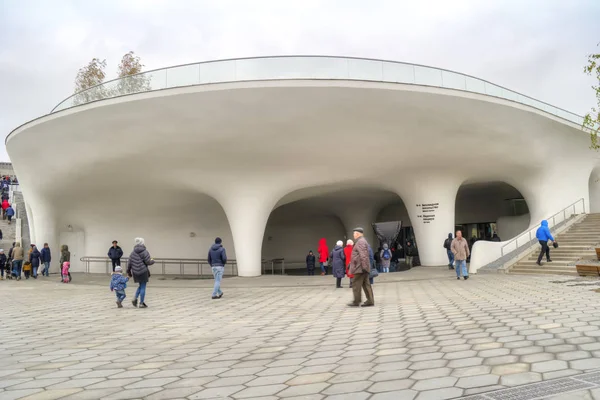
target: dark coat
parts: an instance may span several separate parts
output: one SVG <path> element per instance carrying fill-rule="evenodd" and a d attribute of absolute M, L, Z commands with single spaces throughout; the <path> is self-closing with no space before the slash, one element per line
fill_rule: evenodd
<path fill-rule="evenodd" d="M 42 250 L 40 252 L 40 260 L 42 263 L 47 262 L 51 262 L 51 253 L 50 248 L 42 248 Z"/>
<path fill-rule="evenodd" d="M 312 255 L 311 256 L 310 254 L 306 256 L 306 261 L 307 269 L 312 271 L 313 270 L 315 269 L 316 262 L 316 258 L 314 254 Z"/>
<path fill-rule="evenodd" d="M 127 274 L 133 277 L 135 283 L 148 282 L 150 274 L 148 266 L 153 265 L 155 260 L 152 260 L 150 255 L 145 246 L 146 245 L 139 244 L 134 246 L 134 248 L 129 257 L 127 270 Z"/>
<path fill-rule="evenodd" d="M 213 267 L 225 266 L 227 261 L 227 257 L 225 249 L 219 242 L 219 244 L 215 243 L 211 247 L 208 253 L 207 259 L 210 266 Z"/>
<path fill-rule="evenodd" d="M 7 260 L 7 256 L 4 254 L 0 254 L 0 269 L 4 269 L 8 259 Z"/>
<path fill-rule="evenodd" d="M 40 256 L 41 254 L 37 247 L 34 247 L 32 252 L 30 254 L 30 261 L 33 269 L 34 268 L 38 268 L 40 264 Z"/>
<path fill-rule="evenodd" d="M 337 278 L 343 278 L 345 275 L 345 258 L 344 249 L 340 246 L 335 246 L 330 256 L 332 268 L 332 275 Z"/>
<path fill-rule="evenodd" d="M 123 253 L 122 249 L 118 246 L 116 248 L 112 246 L 109 249 L 108 253 L 108 257 L 112 260 L 120 260 L 123 255 Z"/>
<path fill-rule="evenodd" d="M 61 248 L 61 256 L 59 261 L 60 263 L 60 267 L 62 268 L 64 262 L 70 262 L 70 252 L 68 249 L 68 245 L 62 245 Z"/>

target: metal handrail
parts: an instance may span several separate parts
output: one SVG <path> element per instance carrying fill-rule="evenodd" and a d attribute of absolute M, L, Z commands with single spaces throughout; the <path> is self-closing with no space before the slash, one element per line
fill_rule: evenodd
<path fill-rule="evenodd" d="M 501 257 L 512 251 L 516 250 L 520 247 L 519 243 L 519 239 L 523 239 L 524 235 L 527 240 L 526 243 L 522 243 L 521 246 L 528 243 L 532 242 L 533 238 L 532 235 L 539 227 L 535 226 L 523 232 L 507 243 L 501 247 Z M 576 206 L 580 203 L 582 203 L 582 213 L 585 213 L 585 198 L 581 198 L 559 211 L 548 218 L 546 218 L 549 224 L 549 228 L 554 228 L 557 224 L 556 219 L 562 215 L 563 219 L 557 223 L 561 223 L 567 220 L 567 211 L 573 210 L 573 212 L 570 216 L 577 214 L 576 210 Z M 514 249 L 507 251 L 504 250 L 513 244 L 515 245 Z M 550 226 L 550 220 L 553 223 Z"/>
<path fill-rule="evenodd" d="M 252 81 L 276 79 L 342 79 L 376 81 L 444 87 L 469 92 L 480 93 L 521 103 L 549 113 L 579 125 L 583 124 L 583 117 L 563 109 L 492 83 L 488 81 L 465 74 L 446 69 L 417 64 L 386 60 L 354 57 L 313 55 L 289 55 L 287 56 L 270 56 L 215 60 L 171 66 L 143 72 L 123 78 L 119 78 L 99 84 L 74 94 L 65 99 L 52 109 L 50 113 L 104 99 L 155 90 L 160 90 L 174 87 L 213 83 L 223 83 L 237 81 Z M 306 76 L 289 78 L 283 78 L 274 73 L 272 77 L 259 77 L 253 78 L 243 77 L 237 78 L 237 68 L 233 68 L 233 79 L 215 80 L 215 82 L 201 82 L 199 78 L 197 83 L 180 84 L 180 83 L 168 85 L 168 71 L 193 66 L 200 66 L 213 63 L 230 63 L 243 62 L 255 60 L 288 59 L 288 58 L 311 59 L 332 59 L 365 62 L 364 68 L 373 67 L 366 64 L 375 62 L 383 64 L 400 65 L 415 68 L 421 68 L 439 72 L 442 84 L 440 85 L 417 82 L 416 76 L 412 82 L 387 79 L 383 76 L 379 79 L 372 79 L 358 73 L 356 78 L 351 76 L 349 67 L 347 76 L 341 77 L 334 74 L 329 78 L 316 78 L 310 74 L 315 71 L 308 71 L 303 74 Z M 98 88 L 116 85 L 119 81 L 124 82 L 143 76 L 156 76 L 164 71 L 165 75 L 165 87 L 146 88 L 128 93 L 115 94 L 108 91 L 105 97 L 97 98 L 61 108 L 59 107 L 76 96 L 80 96 L 85 93 L 91 93 Z M 455 82 L 444 83 L 444 73 L 456 75 L 465 79 L 464 87 L 457 87 Z M 467 79 L 483 84 L 483 91 L 473 90 L 468 89 L 466 83 Z"/>
<path fill-rule="evenodd" d="M 179 275 L 185 275 L 185 266 L 194 265 L 197 267 L 196 274 L 198 276 L 211 276 L 212 272 L 207 259 L 168 258 L 154 258 L 155 263 L 154 266 L 160 265 L 162 275 L 167 275 L 166 270 L 166 265 L 179 265 Z M 105 265 L 106 274 L 110 274 L 112 271 L 112 264 L 110 258 L 99 256 L 87 256 L 79 258 L 85 265 L 85 272 L 90 274 L 90 265 L 94 263 L 104 263 Z M 234 259 L 229 259 L 225 266 L 225 271 L 224 275 L 233 276 L 238 276 L 237 265 L 237 261 Z M 128 257 L 122 257 L 121 261 L 124 266 L 127 265 Z M 152 273 L 153 266 L 149 267 Z M 230 273 L 226 273 L 229 269 Z M 206 270 L 207 274 L 203 274 Z"/>

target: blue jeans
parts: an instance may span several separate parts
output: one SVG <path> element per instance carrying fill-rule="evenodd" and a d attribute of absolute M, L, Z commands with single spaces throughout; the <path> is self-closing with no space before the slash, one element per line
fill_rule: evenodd
<path fill-rule="evenodd" d="M 21 271 L 23 262 L 23 260 L 14 260 L 13 263 L 13 271 L 12 269 L 13 276 L 18 277 L 22 276 L 21 275 Z"/>
<path fill-rule="evenodd" d="M 38 267 L 33 267 L 32 270 L 33 271 L 32 275 L 33 277 L 37 277 L 38 273 Z"/>
<path fill-rule="evenodd" d="M 457 277 L 460 277 L 461 271 L 462 268 L 462 276 L 464 277 L 468 276 L 468 273 L 466 264 L 466 260 L 456 260 L 455 263 L 455 268 Z"/>
<path fill-rule="evenodd" d="M 321 262 L 320 264 L 321 272 L 325 274 L 327 274 L 327 269 L 325 265 L 325 263 Z"/>
<path fill-rule="evenodd" d="M 44 262 L 44 269 L 42 271 L 42 276 L 49 276 L 49 274 L 50 262 Z"/>
<path fill-rule="evenodd" d="M 116 294 L 117 301 L 122 302 L 126 297 L 125 290 L 115 290 L 115 294 Z M 145 294 L 145 287 L 144 288 L 144 296 Z M 145 286 L 145 284 L 143 285 Z M 143 300 L 142 301 L 143 303 Z"/>
<path fill-rule="evenodd" d="M 454 262 L 454 255 L 451 250 L 447 250 L 447 254 L 449 262 L 449 266 L 451 266 Z"/>
<path fill-rule="evenodd" d="M 141 304 L 142 303 L 145 303 L 144 302 L 146 291 L 146 286 L 147 282 L 140 282 L 135 294 L 135 299 L 137 300 L 139 296 Z"/>
<path fill-rule="evenodd" d="M 222 266 L 214 266 L 216 267 L 212 267 L 212 270 L 215 281 L 212 296 L 215 297 L 220 295 L 223 293 L 220 289 L 221 282 L 224 272 L 224 267 Z"/>

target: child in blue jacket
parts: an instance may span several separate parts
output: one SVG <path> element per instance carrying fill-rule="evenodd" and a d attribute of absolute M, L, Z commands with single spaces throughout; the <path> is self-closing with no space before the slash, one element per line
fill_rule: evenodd
<path fill-rule="evenodd" d="M 124 276 L 122 273 L 122 268 L 116 265 L 115 270 L 111 276 L 110 289 L 111 291 L 115 291 L 116 295 L 117 301 L 116 301 L 118 308 L 122 308 L 122 302 L 126 296 L 125 291 L 129 278 Z"/>

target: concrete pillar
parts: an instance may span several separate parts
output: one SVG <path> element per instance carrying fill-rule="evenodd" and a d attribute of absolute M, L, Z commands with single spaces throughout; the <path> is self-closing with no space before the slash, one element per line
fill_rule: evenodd
<path fill-rule="evenodd" d="M 57 223 L 54 212 L 49 207 L 41 206 L 37 206 L 32 209 L 35 223 L 34 236 L 31 237 L 32 242 L 37 245 L 38 249 L 42 248 L 44 243 L 48 243 L 54 258 L 56 256 L 60 253 L 59 237 Z"/>
<path fill-rule="evenodd" d="M 443 243 L 449 232 L 454 234 L 455 222 L 455 204 L 457 192 L 463 180 L 462 178 L 442 175 L 438 172 L 432 171 L 430 173 L 417 176 L 411 176 L 411 180 L 398 190 L 398 194 L 402 197 L 407 209 L 415 235 L 421 264 L 425 266 L 439 266 L 448 264 L 447 253 L 443 247 Z"/>
<path fill-rule="evenodd" d="M 589 193 L 589 211 L 592 213 L 600 213 L 600 167 L 595 167 L 590 175 L 588 183 Z"/>
<path fill-rule="evenodd" d="M 274 206 L 280 197 L 262 188 L 242 188 L 236 187 L 234 191 L 227 196 L 216 196 L 225 212 L 229 223 L 233 238 L 238 271 L 238 276 L 249 277 L 261 276 L 262 244 L 267 221 Z M 228 244 L 224 243 L 226 249 Z"/>

